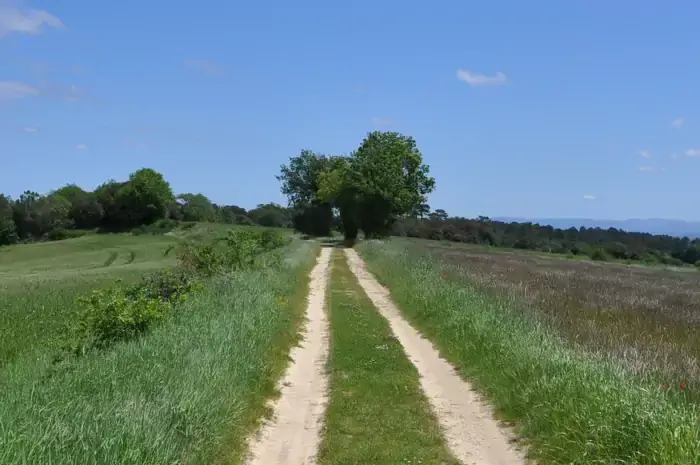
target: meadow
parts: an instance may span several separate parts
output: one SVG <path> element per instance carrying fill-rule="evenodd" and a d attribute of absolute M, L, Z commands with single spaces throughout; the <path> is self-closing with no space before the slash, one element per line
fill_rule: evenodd
<path fill-rule="evenodd" d="M 74 301 L 77 296 L 97 288 L 108 285 L 119 279 L 129 282 L 137 281 L 143 273 L 174 265 L 175 257 L 164 254 L 168 247 L 177 243 L 173 236 L 133 236 L 109 234 L 105 235 L 91 235 L 63 241 L 19 245 L 0 248 L 0 341 L 0 367 L 27 351 L 46 349 L 59 338 L 73 317 Z"/>
<path fill-rule="evenodd" d="M 654 377 L 659 383 L 695 385 L 700 381 L 700 341 L 696 336 L 700 318 L 700 273 L 693 269 L 677 271 L 648 267 L 596 262 L 588 260 L 565 260 L 533 254 L 503 251 L 496 253 L 471 246 L 455 246 L 438 243 L 414 242 L 411 247 L 415 250 L 425 250 L 442 262 L 456 266 L 457 275 L 486 293 L 507 298 L 524 313 L 551 327 L 568 341 L 577 344 L 598 355 L 619 361 L 635 373 Z"/>
<path fill-rule="evenodd" d="M 396 240 L 385 242 L 369 241 L 358 246 L 371 271 L 387 286 L 408 319 L 438 346 L 444 356 L 497 408 L 499 418 L 516 429 L 532 455 L 542 463 L 563 464 L 687 464 L 700 462 L 700 418 L 697 407 L 697 343 L 692 335 L 697 323 L 696 300 L 700 278 L 696 272 L 676 272 L 573 260 L 558 260 L 513 252 L 493 253 L 478 247 L 441 245 L 437 242 Z"/>
<path fill-rule="evenodd" d="M 58 351 L 55 344 L 75 317 L 75 297 L 113 284 L 119 278 L 124 285 L 136 282 L 146 273 L 177 265 L 171 249 L 182 236 L 199 242 L 220 234 L 228 228 L 209 225 L 167 235 L 91 235 L 65 241 L 12 246 L 0 249 L 0 336 L 2 355 L 0 370 L 0 464 L 49 463 L 114 464 L 239 463 L 243 456 L 244 439 L 266 412 L 265 401 L 275 392 L 275 383 L 287 363 L 288 349 L 296 342 L 304 308 L 307 275 L 319 248 L 315 243 L 294 240 L 280 251 L 282 260 L 273 265 L 213 276 L 204 281 L 205 287 L 185 300 L 171 317 L 152 327 L 146 335 L 77 357 L 55 357 Z"/>

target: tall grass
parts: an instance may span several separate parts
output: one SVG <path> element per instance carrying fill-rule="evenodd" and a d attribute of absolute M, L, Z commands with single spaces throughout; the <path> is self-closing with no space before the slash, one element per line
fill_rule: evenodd
<path fill-rule="evenodd" d="M 142 338 L 116 346 L 107 352 L 97 352 L 53 366 L 48 358 L 19 357 L 0 370 L 0 464 L 138 464 L 142 465 L 240 463 L 244 438 L 264 411 L 264 400 L 274 392 L 274 384 L 286 363 L 289 346 L 296 341 L 296 331 L 303 313 L 306 277 L 317 250 L 312 244 L 298 242 L 288 249 L 287 260 L 278 267 L 254 271 L 246 271 L 216 278 L 209 287 L 184 304 L 174 316 Z"/>
<path fill-rule="evenodd" d="M 518 310 L 512 300 L 480 292 L 468 283 L 443 278 L 443 273 L 455 271 L 450 267 L 420 254 L 409 254 L 399 246 L 374 242 L 363 244 L 360 249 L 371 271 L 387 286 L 409 320 L 437 345 L 443 355 L 493 403 L 504 420 L 515 424 L 520 435 L 528 445 L 532 456 L 547 464 L 603 464 L 684 465 L 700 463 L 700 415 L 694 403 L 687 401 L 685 390 L 678 386 L 663 387 L 609 359 L 596 356 L 561 339 L 547 328 Z"/>
<path fill-rule="evenodd" d="M 446 247 L 430 245 L 419 249 L 428 251 L 442 262 L 456 265 L 454 277 L 466 280 L 484 292 L 512 299 L 521 312 L 546 324 L 563 337 L 600 355 L 620 362 L 640 375 L 656 377 L 657 383 L 684 382 L 696 389 L 700 384 L 700 339 L 696 337 L 700 324 L 700 272 L 672 271 L 655 268 L 628 267 L 623 265 L 547 258 L 513 252 L 488 253 L 473 247 Z M 700 401 L 700 390 L 688 389 L 696 401 Z"/>

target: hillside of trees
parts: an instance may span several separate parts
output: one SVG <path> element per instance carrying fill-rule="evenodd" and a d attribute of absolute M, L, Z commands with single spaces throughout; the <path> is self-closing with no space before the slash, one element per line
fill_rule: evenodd
<path fill-rule="evenodd" d="M 490 220 L 486 217 L 471 219 L 459 217 L 450 217 L 445 211 L 440 209 L 430 212 L 430 207 L 424 204 L 417 207 L 413 215 L 399 219 L 393 224 L 392 235 L 400 236 L 449 241 L 546 252 L 577 256 L 586 256 L 595 260 L 627 260 L 672 265 L 695 264 L 700 265 L 700 239 L 681 238 L 667 235 L 654 235 L 646 233 L 628 232 L 613 228 L 576 228 L 560 229 L 549 226 L 530 223 L 509 223 Z"/>
<path fill-rule="evenodd" d="M 60 239 L 77 236 L 88 230 L 103 232 L 162 232 L 171 229 L 180 221 L 195 222 L 216 222 L 232 224 L 283 227 L 292 227 L 292 212 L 287 208 L 273 203 L 263 204 L 249 211 L 236 205 L 218 205 L 213 203 L 204 195 L 191 193 L 175 194 L 161 173 L 147 168 L 133 172 L 127 181 L 119 182 L 110 179 L 93 191 L 86 191 L 72 183 L 43 195 L 32 191 L 26 191 L 16 199 L 0 194 L 0 246 L 23 242 Z"/>

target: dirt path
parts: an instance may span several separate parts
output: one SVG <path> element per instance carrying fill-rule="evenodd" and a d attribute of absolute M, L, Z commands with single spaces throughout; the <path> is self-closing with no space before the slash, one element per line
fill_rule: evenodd
<path fill-rule="evenodd" d="M 399 311 L 392 302 L 388 291 L 380 285 L 366 269 L 361 259 L 353 249 L 345 249 L 349 265 L 365 292 L 380 312 L 389 322 L 393 332 L 403 347 L 408 357 L 415 365 L 420 375 L 421 386 L 429 400 L 444 431 L 449 448 L 462 463 L 472 465 L 521 465 L 525 463 L 522 453 L 514 448 L 508 432 L 502 429 L 493 418 L 490 410 L 458 375 L 450 364 L 441 357 L 430 341 L 424 338 L 404 320 Z"/>
<path fill-rule="evenodd" d="M 328 382 L 324 365 L 328 355 L 328 341 L 329 323 L 324 309 L 330 269 L 331 248 L 324 248 L 310 276 L 307 319 L 304 339 L 300 346 L 293 349 L 290 354 L 292 361 L 280 384 L 280 397 L 273 403 L 274 415 L 272 420 L 266 423 L 251 444 L 248 465 L 276 465 L 281 464 L 298 465 L 313 464 L 321 437 L 324 414 L 327 403 L 327 390 Z"/>

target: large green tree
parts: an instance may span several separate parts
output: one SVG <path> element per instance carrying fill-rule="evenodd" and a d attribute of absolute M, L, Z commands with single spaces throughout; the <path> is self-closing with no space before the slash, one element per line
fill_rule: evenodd
<path fill-rule="evenodd" d="M 302 150 L 301 155 L 290 159 L 289 165 L 284 166 L 278 179 L 283 182 L 282 191 L 289 197 L 291 205 L 308 204 L 327 204 L 339 210 L 343 232 L 347 239 L 355 239 L 360 229 L 369 237 L 389 235 L 393 221 L 398 217 L 410 214 L 426 201 L 426 195 L 434 190 L 435 180 L 428 175 L 429 169 L 423 162 L 423 158 L 413 138 L 396 132 L 375 131 L 368 134 L 356 151 L 345 157 L 329 157 Z"/>
<path fill-rule="evenodd" d="M 170 204 L 175 200 L 170 184 L 166 181 L 161 173 L 149 168 L 143 168 L 131 174 L 128 181 L 118 192 L 117 203 L 126 214 L 126 219 L 129 226 L 148 225 L 160 219 L 167 218 Z"/>
<path fill-rule="evenodd" d="M 331 170 L 322 174 L 319 189 L 321 199 L 334 202 L 339 209 L 346 239 L 355 240 L 358 230 L 362 230 L 367 237 L 389 236 L 393 222 L 398 217 L 411 214 L 422 204 L 426 202 L 426 196 L 434 189 L 435 181 L 429 174 L 429 167 L 423 163 L 423 158 L 413 138 L 396 132 L 375 131 L 368 134 L 357 150 Z"/>

